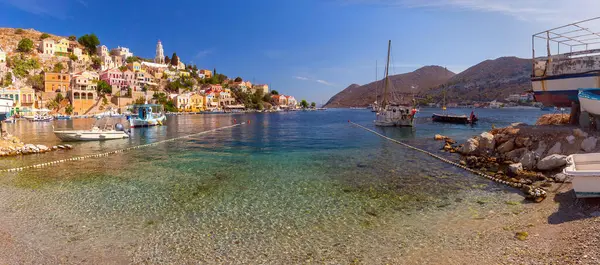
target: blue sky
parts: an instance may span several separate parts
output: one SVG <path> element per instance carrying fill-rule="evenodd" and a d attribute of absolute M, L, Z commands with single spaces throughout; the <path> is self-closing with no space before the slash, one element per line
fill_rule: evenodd
<path fill-rule="evenodd" d="M 393 42 L 393 74 L 408 72 L 425 65 L 442 65 L 457 73 L 483 60 L 506 56 L 531 57 L 531 35 L 542 30 L 594 16 L 594 10 L 600 10 L 600 0 L 506 0 L 502 1 L 482 0 L 271 0 L 256 1 L 236 0 L 204 1 L 46 0 L 0 0 L 0 27 L 31 28 L 63 36 L 95 33 L 103 44 L 111 48 L 118 45 L 128 47 L 138 56 L 154 58 L 156 40 L 161 39 L 167 56 L 175 52 L 186 63 L 195 63 L 201 68 L 214 69 L 231 77 L 240 76 L 247 80 L 270 84 L 273 89 L 321 104 L 352 83 L 364 84 L 375 80 L 375 60 L 379 61 L 381 76 L 388 38 Z"/>

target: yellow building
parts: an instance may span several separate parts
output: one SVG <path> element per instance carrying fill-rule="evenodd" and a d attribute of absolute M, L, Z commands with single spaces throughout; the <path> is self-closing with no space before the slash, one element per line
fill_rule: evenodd
<path fill-rule="evenodd" d="M 132 71 L 137 72 L 142 70 L 141 65 L 139 62 L 135 62 L 131 63 L 128 63 L 128 68 Z"/>
<path fill-rule="evenodd" d="M 44 76 L 44 84 L 45 88 L 44 91 L 47 92 L 65 92 L 69 90 L 70 84 L 70 75 L 68 74 L 56 73 L 45 73 Z"/>
<path fill-rule="evenodd" d="M 8 87 L 0 89 L 0 97 L 9 98 L 13 100 L 13 106 L 15 109 L 15 111 L 21 111 L 25 109 L 31 109 L 35 107 L 35 92 L 32 88 L 28 87 L 24 87 L 20 89 L 17 89 L 13 87 Z"/>
<path fill-rule="evenodd" d="M 62 53 L 62 55 L 67 55 L 68 53 L 69 44 L 70 44 L 68 40 L 63 38 L 64 39 L 60 39 L 55 45 L 54 50 L 55 53 Z"/>
<path fill-rule="evenodd" d="M 73 109 L 73 115 L 81 115 L 86 114 L 87 111 L 93 107 L 97 100 L 97 92 L 89 90 L 72 90 L 70 94 L 70 99 L 72 103 Z"/>
<path fill-rule="evenodd" d="M 205 110 L 205 106 L 204 99 L 206 97 L 198 94 L 194 94 L 190 96 L 190 100 L 191 110 L 193 112 L 198 112 L 203 111 Z"/>
<path fill-rule="evenodd" d="M 180 77 L 190 77 L 190 73 L 186 71 L 180 71 L 179 74 Z"/>
<path fill-rule="evenodd" d="M 206 78 L 211 78 L 213 75 L 212 71 L 204 69 L 200 69 L 202 70 L 199 70 L 199 74 L 203 74 L 205 77 Z"/>

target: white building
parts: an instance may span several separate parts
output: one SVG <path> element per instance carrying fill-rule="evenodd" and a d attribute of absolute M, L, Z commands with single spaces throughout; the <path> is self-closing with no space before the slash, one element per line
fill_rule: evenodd
<path fill-rule="evenodd" d="M 124 63 L 128 57 L 133 57 L 133 53 L 129 51 L 131 50 L 130 49 L 126 47 L 122 47 L 118 46 L 117 48 L 113 48 L 110 53 L 116 56 L 120 56 L 122 59 Z"/>
<path fill-rule="evenodd" d="M 521 98 L 521 95 L 519 94 L 513 94 L 509 95 L 506 99 L 507 101 L 514 102 L 519 102 Z"/>
<path fill-rule="evenodd" d="M 96 49 L 97 55 L 100 57 L 109 56 L 109 52 L 107 47 L 104 45 L 98 45 Z"/>
<path fill-rule="evenodd" d="M 158 40 L 158 42 L 156 46 L 156 55 L 154 61 L 155 63 L 159 64 L 163 64 L 165 63 L 165 59 L 164 52 L 162 44 L 160 40 Z"/>
<path fill-rule="evenodd" d="M 74 48 L 73 49 L 73 54 L 79 58 L 80 60 L 83 55 L 82 49 L 81 49 L 77 47 L 76 47 Z"/>
<path fill-rule="evenodd" d="M 56 45 L 54 40 L 47 38 L 48 39 L 41 40 L 39 47 L 39 51 L 44 54 L 47 55 L 54 55 L 55 48 L 55 44 Z"/>

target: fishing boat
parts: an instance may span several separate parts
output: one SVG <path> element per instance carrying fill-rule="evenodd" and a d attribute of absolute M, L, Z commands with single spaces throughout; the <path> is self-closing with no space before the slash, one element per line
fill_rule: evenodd
<path fill-rule="evenodd" d="M 474 124 L 478 120 L 473 111 L 472 110 L 470 116 L 453 114 L 447 112 L 446 101 L 446 92 L 447 88 L 445 87 L 443 90 L 443 97 L 442 112 L 441 114 L 433 113 L 432 118 L 432 122 L 450 123 L 457 124 Z"/>
<path fill-rule="evenodd" d="M 389 72 L 390 57 L 391 47 L 391 39 L 388 43 L 387 63 L 385 69 L 384 88 L 384 92 L 382 101 L 376 114 L 376 119 L 373 123 L 377 126 L 384 127 L 392 127 L 396 126 L 403 127 L 412 127 L 416 110 L 408 105 L 395 102 L 388 101 Z M 414 106 L 414 99 L 413 104 Z"/>
<path fill-rule="evenodd" d="M 578 92 L 579 88 L 591 88 L 600 91 L 600 30 L 598 30 L 598 24 L 600 17 L 596 17 L 540 32 L 532 36 L 532 71 L 531 80 L 535 101 L 540 102 L 547 106 L 553 106 L 569 108 L 574 104 L 579 103 Z M 536 47 L 540 46 L 542 40 L 547 55 L 540 57 L 536 57 Z M 580 111 L 576 107 L 573 111 Z"/>
<path fill-rule="evenodd" d="M 567 157 L 567 166 L 563 171 L 564 174 L 572 177 L 573 189 L 577 198 L 585 198 L 600 197 L 600 153 L 590 153 L 586 154 L 574 154 Z"/>
<path fill-rule="evenodd" d="M 54 118 L 50 115 L 49 114 L 50 110 L 48 109 L 36 109 L 32 111 L 33 113 L 32 115 L 24 116 L 25 118 L 26 119 L 33 122 L 45 122 L 52 121 Z"/>
<path fill-rule="evenodd" d="M 166 119 L 163 109 L 163 105 L 153 104 L 137 104 L 132 106 L 132 113 L 136 113 L 128 118 L 131 127 L 146 127 L 153 126 L 162 125 Z"/>
<path fill-rule="evenodd" d="M 6 97 L 0 97 L 0 121 L 8 119 L 10 117 L 11 111 L 12 111 L 14 102 L 13 99 Z"/>
<path fill-rule="evenodd" d="M 96 141 L 109 140 L 129 138 L 129 134 L 125 131 L 123 125 L 119 123 L 120 124 L 115 124 L 114 128 L 108 124 L 102 129 L 94 125 L 91 130 L 74 130 L 58 131 L 54 131 L 54 133 L 57 137 L 63 141 Z"/>

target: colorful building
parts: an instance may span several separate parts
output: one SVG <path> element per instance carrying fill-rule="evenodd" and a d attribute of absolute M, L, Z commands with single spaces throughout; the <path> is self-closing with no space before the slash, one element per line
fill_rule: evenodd
<path fill-rule="evenodd" d="M 0 88 L 0 97 L 9 98 L 13 100 L 13 106 L 17 112 L 19 112 L 28 109 L 33 109 L 35 106 L 35 92 L 32 88 L 28 87 L 24 87 L 20 89 L 17 89 L 13 87 Z"/>
<path fill-rule="evenodd" d="M 259 91 L 263 94 L 265 94 L 269 93 L 269 86 L 266 84 L 258 84 L 253 86 L 252 87 L 251 92 L 254 93 L 257 91 Z"/>
<path fill-rule="evenodd" d="M 174 102 L 177 108 L 180 112 L 186 112 L 191 111 L 191 109 L 190 94 L 185 93 L 187 94 L 180 94 L 175 97 Z"/>
<path fill-rule="evenodd" d="M 44 76 L 44 91 L 47 92 L 65 92 L 69 90 L 70 84 L 70 75 L 68 74 L 56 73 L 45 73 Z"/>
<path fill-rule="evenodd" d="M 71 79 L 71 87 L 73 90 L 77 90 L 96 91 L 97 89 L 97 83 L 99 79 L 99 77 L 98 73 L 90 71 L 83 71 L 76 73 L 72 74 Z"/>
<path fill-rule="evenodd" d="M 203 111 L 206 109 L 204 101 L 204 96 L 195 93 L 190 96 L 190 100 L 191 110 L 193 112 L 198 112 Z"/>
<path fill-rule="evenodd" d="M 205 76 L 205 78 L 211 78 L 213 76 L 213 72 L 209 70 L 204 69 L 200 69 L 202 70 L 199 70 L 199 74 L 201 74 Z"/>
<path fill-rule="evenodd" d="M 104 57 L 109 56 L 109 52 L 107 46 L 103 45 L 98 45 L 96 48 L 96 52 L 99 57 Z"/>
<path fill-rule="evenodd" d="M 292 107 L 296 107 L 298 103 L 296 99 L 292 96 L 285 96 L 286 98 L 286 102 L 288 106 Z"/>
<path fill-rule="evenodd" d="M 134 72 L 137 72 L 142 70 L 141 65 L 139 62 L 135 62 L 131 63 L 128 63 L 128 69 Z"/>
<path fill-rule="evenodd" d="M 46 39 L 41 40 L 39 47 L 39 51 L 45 55 L 54 55 L 55 47 L 55 41 L 51 39 L 48 38 Z"/>
<path fill-rule="evenodd" d="M 73 115 L 83 115 L 92 108 L 98 99 L 97 92 L 94 90 L 71 90 L 69 94 L 70 100 L 72 104 L 73 108 Z"/>
<path fill-rule="evenodd" d="M 73 48 L 73 54 L 79 58 L 77 59 L 80 59 L 81 60 L 83 56 L 83 54 L 82 49 L 81 49 L 77 47 Z"/>
<path fill-rule="evenodd" d="M 69 42 L 67 39 L 62 38 L 56 43 L 54 49 L 54 54 L 59 53 L 62 55 L 66 55 L 68 54 Z"/>
<path fill-rule="evenodd" d="M 179 71 L 179 73 L 178 73 L 180 77 L 190 77 L 190 73 L 186 71 Z"/>

